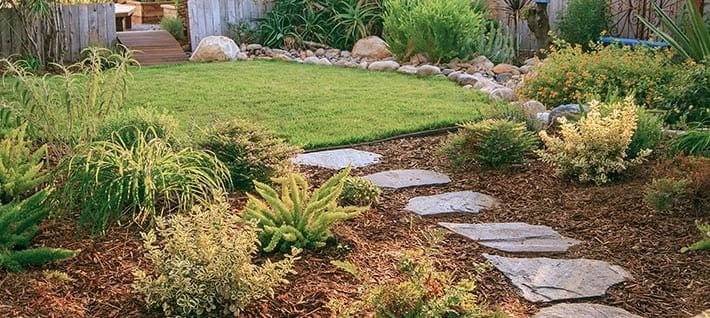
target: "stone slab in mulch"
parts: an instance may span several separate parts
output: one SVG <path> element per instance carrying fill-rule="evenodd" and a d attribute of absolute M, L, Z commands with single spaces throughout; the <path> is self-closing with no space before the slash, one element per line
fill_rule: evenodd
<path fill-rule="evenodd" d="M 580 241 L 564 237 L 548 226 L 538 225 L 532 225 L 525 223 L 516 222 L 512 223 L 485 223 L 479 224 L 451 223 L 441 222 L 439 225 L 475 241 L 480 244 L 488 247 L 511 253 L 522 252 L 565 252 L 572 246 L 580 243 Z"/>
<path fill-rule="evenodd" d="M 623 309 L 615 307 L 598 304 L 582 303 L 562 303 L 541 309 L 533 318 L 642 318 L 642 317 L 631 313 Z"/>
<path fill-rule="evenodd" d="M 633 277 L 627 271 L 620 267 L 603 261 L 584 259 L 520 258 L 510 258 L 487 254 L 481 254 L 487 259 L 500 271 L 519 289 L 521 296 L 532 302 L 546 302 L 570 299 L 596 297 L 603 296 L 608 288 Z"/>
<path fill-rule="evenodd" d="M 300 154 L 291 161 L 300 165 L 306 165 L 338 170 L 343 169 L 350 165 L 354 168 L 364 167 L 375 164 L 379 161 L 382 156 L 375 153 L 351 149 L 340 149 L 336 150 L 331 150 Z"/>
<path fill-rule="evenodd" d="M 478 213 L 483 210 L 490 209 L 497 205 L 497 201 L 492 197 L 481 193 L 470 191 L 462 191 L 458 192 L 451 192 L 429 196 L 421 196 L 410 199 L 405 209 L 421 216 L 448 213 Z"/>
<path fill-rule="evenodd" d="M 371 181 L 378 186 L 384 189 L 399 189 L 411 187 L 421 186 L 438 185 L 450 183 L 451 179 L 446 175 L 434 171 L 415 169 L 407 169 L 405 170 L 393 170 L 376 173 L 365 176 L 363 178 Z"/>

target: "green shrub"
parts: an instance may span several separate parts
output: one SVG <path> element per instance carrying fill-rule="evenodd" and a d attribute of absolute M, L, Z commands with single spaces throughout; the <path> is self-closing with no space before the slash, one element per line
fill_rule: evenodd
<path fill-rule="evenodd" d="M 259 228 L 263 230 L 259 236 L 264 253 L 276 250 L 286 251 L 292 247 L 313 249 L 323 247 L 333 237 L 329 229 L 332 224 L 353 218 L 360 214 L 365 208 L 338 206 L 337 201 L 342 191 L 345 180 L 350 170 L 348 168 L 334 176 L 311 194 L 308 193 L 309 186 L 303 177 L 295 172 L 274 180 L 281 188 L 281 195 L 268 185 L 255 181 L 256 192 L 262 197 L 263 201 L 254 196 L 250 195 L 242 216 L 244 220 L 256 222 Z"/>
<path fill-rule="evenodd" d="M 470 58 L 475 51 L 479 39 L 484 32 L 483 17 L 473 9 L 469 0 L 387 0 L 384 5 L 383 24 L 383 35 L 394 55 L 404 61 L 417 54 L 424 54 L 436 63 L 449 61 L 457 57 L 463 59 Z"/>
<path fill-rule="evenodd" d="M 691 245 L 687 247 L 682 248 L 680 252 L 684 253 L 692 251 L 699 251 L 706 250 L 710 249 L 710 223 L 704 223 L 696 222 L 696 226 L 699 232 L 701 233 L 702 239 Z"/>
<path fill-rule="evenodd" d="M 593 182 L 598 185 L 608 182 L 610 178 L 621 173 L 631 166 L 641 164 L 652 150 L 648 149 L 640 151 L 634 159 L 627 159 L 627 152 L 633 136 L 636 130 L 638 118 L 638 108 L 629 96 L 624 102 L 611 105 L 604 105 L 592 100 L 590 104 L 588 113 L 577 122 L 567 122 L 564 118 L 560 118 L 561 124 L 560 136 L 550 136 L 544 131 L 540 132 L 540 136 L 548 149 L 536 151 L 543 161 L 553 165 L 557 173 L 565 176 L 577 178 L 581 182 Z M 601 111 L 603 107 L 611 110 L 608 115 L 602 116 Z"/>
<path fill-rule="evenodd" d="M 237 24 L 233 23 L 228 23 L 226 36 L 234 40 L 237 44 L 246 43 L 255 43 L 259 42 L 259 29 L 255 28 L 247 21 L 243 21 Z"/>
<path fill-rule="evenodd" d="M 661 178 L 659 179 L 654 179 L 650 185 L 647 188 L 645 192 L 644 198 L 647 204 L 653 208 L 656 212 L 668 212 L 678 205 L 679 201 L 688 195 L 686 189 L 688 185 L 688 181 L 684 179 Z"/>
<path fill-rule="evenodd" d="M 227 167 L 230 171 L 234 188 L 241 190 L 252 190 L 254 181 L 267 182 L 275 175 L 289 169 L 289 160 L 301 150 L 290 146 L 281 139 L 253 124 L 240 120 L 232 120 L 217 124 L 206 132 L 205 136 L 199 142 L 199 147 L 213 152 Z"/>
<path fill-rule="evenodd" d="M 580 103 L 601 97 L 602 99 L 612 95 L 623 96 L 632 96 L 637 105 L 648 105 L 655 108 L 666 85 L 672 81 L 676 68 L 666 56 L 655 50 L 640 48 L 633 49 L 626 47 L 593 45 L 588 53 L 584 53 L 580 46 L 563 46 L 559 49 L 553 49 L 543 64 L 536 67 L 534 72 L 530 72 L 526 77 L 520 93 L 527 98 L 537 100 L 550 107 L 568 104 Z"/>
<path fill-rule="evenodd" d="M 485 32 L 480 34 L 475 43 L 476 43 L 475 53 L 486 57 L 495 64 L 506 63 L 510 62 L 515 56 L 515 50 L 513 44 L 513 37 L 503 24 L 496 21 L 488 21 L 487 27 Z"/>
<path fill-rule="evenodd" d="M 402 278 L 392 280 L 377 286 L 367 288 L 365 292 L 365 299 L 350 306 L 342 309 L 335 306 L 341 317 L 358 317 L 365 313 L 374 312 L 375 317 L 406 317 L 417 318 L 440 317 L 477 317 L 482 318 L 507 317 L 501 312 L 490 312 L 478 304 L 478 300 L 474 293 L 476 285 L 472 276 L 456 280 L 453 273 L 437 270 L 432 257 L 421 251 L 406 251 L 400 260 L 399 269 Z"/>
<path fill-rule="evenodd" d="M 167 17 L 163 17 L 160 22 L 160 28 L 166 31 L 172 35 L 175 39 L 179 41 L 183 41 L 186 39 L 185 34 L 185 29 L 183 21 L 181 18 Z"/>
<path fill-rule="evenodd" d="M 42 171 L 44 164 L 44 157 L 47 156 L 47 148 L 45 144 L 32 152 L 33 144 L 27 140 L 26 133 L 27 124 L 24 124 L 19 127 L 9 132 L 7 136 L 0 138 L 0 204 L 7 203 L 16 199 L 20 199 L 35 189 L 46 181 L 46 177 Z"/>
<path fill-rule="evenodd" d="M 668 143 L 668 151 L 671 156 L 674 156 L 680 154 L 684 154 L 690 156 L 697 156 L 710 157 L 710 130 L 691 130 L 684 134 L 675 137 Z"/>
<path fill-rule="evenodd" d="M 134 144 L 140 136 L 139 133 L 145 136 L 147 140 L 158 138 L 170 143 L 174 141 L 178 128 L 178 124 L 176 120 L 169 115 L 150 109 L 140 108 L 136 108 L 114 114 L 106 118 L 104 122 L 98 126 L 95 141 L 109 141 L 113 140 L 130 145 Z"/>
<path fill-rule="evenodd" d="M 661 142 L 663 124 L 661 119 L 644 109 L 640 109 L 638 114 L 637 127 L 627 150 L 627 156 L 630 158 L 635 158 L 646 149 L 655 150 Z"/>
<path fill-rule="evenodd" d="M 597 42 L 602 32 L 607 30 L 608 23 L 610 18 L 610 13 L 606 2 L 597 0 L 571 0 L 568 3 L 566 12 L 561 16 L 558 25 L 559 32 L 562 39 L 569 43 L 581 45 L 588 49 L 590 42 Z"/>
<path fill-rule="evenodd" d="M 653 171 L 654 176 L 674 180 L 686 180 L 686 186 L 684 190 L 685 195 L 679 198 L 673 203 L 678 210 L 695 211 L 702 213 L 710 210 L 710 158 L 679 155 L 678 156 L 658 162 Z"/>
<path fill-rule="evenodd" d="M 273 288 L 287 282 L 284 277 L 291 272 L 298 250 L 279 262 L 264 261 L 257 265 L 253 259 L 258 252 L 258 231 L 250 225 L 241 226 L 237 217 L 229 211 L 229 205 L 222 201 L 205 207 L 195 206 L 191 213 L 176 215 L 168 220 L 160 218 L 156 222 L 157 228 L 143 235 L 146 251 L 145 258 L 151 263 L 152 269 L 147 273 L 141 269 L 135 272 L 134 288 L 143 298 L 149 308 L 161 310 L 167 316 L 194 317 L 215 317 L 238 316 L 252 302 L 266 296 L 273 295 Z"/>
<path fill-rule="evenodd" d="M 131 145 L 121 143 L 100 141 L 77 147 L 74 154 L 64 159 L 58 170 L 65 176 L 62 194 L 62 204 L 68 203 L 66 210 L 81 210 L 80 227 L 89 227 L 92 233 L 100 232 L 126 214 L 132 215 L 134 221 L 141 223 L 168 212 L 188 211 L 194 203 L 209 203 L 215 195 L 224 191 L 225 183 L 229 182 L 229 172 L 225 166 L 210 153 L 187 148 L 176 151 L 160 139 L 147 139 L 145 134 L 138 132 L 137 141 Z"/>
<path fill-rule="evenodd" d="M 710 63 L 706 64 L 685 63 L 676 73 L 674 79 L 666 88 L 663 92 L 663 96 L 657 105 L 662 108 L 668 111 L 665 121 L 669 123 L 676 123 L 680 121 L 695 122 L 703 123 L 705 125 L 710 125 Z"/>
<path fill-rule="evenodd" d="M 379 202 L 379 198 L 381 193 L 381 189 L 371 181 L 358 177 L 346 177 L 345 180 L 342 192 L 339 198 L 340 205 L 353 206 L 369 206 Z"/>
<path fill-rule="evenodd" d="M 42 139 L 57 146 L 74 146 L 92 140 L 96 133 L 96 128 L 111 114 L 120 110 L 124 105 L 128 76 L 129 78 L 128 66 L 136 62 L 130 56 L 131 52 L 115 53 L 107 49 L 91 47 L 82 51 L 87 58 L 68 67 L 57 66 L 58 75 L 39 76 L 28 72 L 23 68 L 21 62 L 11 62 L 5 59 L 0 61 L 0 68 L 7 66 L 7 76 L 12 76 L 15 81 L 15 88 L 17 100 L 0 101 L 12 109 L 15 116 L 21 120 L 29 123 L 29 131 L 33 133 L 32 137 Z"/>
<path fill-rule="evenodd" d="M 524 124 L 506 120 L 490 119 L 475 123 L 461 124 L 459 130 L 443 147 L 443 151 L 456 166 L 460 166 L 475 163 L 488 167 L 499 168 L 509 164 L 522 163 L 526 155 L 532 153 L 537 147 L 537 140 L 533 133 L 527 131 Z"/>
<path fill-rule="evenodd" d="M 48 195 L 45 189 L 22 201 L 17 201 L 7 204 L 0 203 L 0 269 L 6 269 L 10 271 L 20 271 L 27 267 L 40 265 L 54 261 L 72 257 L 79 252 L 61 249 L 43 247 L 27 249 L 30 245 L 32 239 L 39 232 L 38 223 L 48 215 L 46 202 Z"/>

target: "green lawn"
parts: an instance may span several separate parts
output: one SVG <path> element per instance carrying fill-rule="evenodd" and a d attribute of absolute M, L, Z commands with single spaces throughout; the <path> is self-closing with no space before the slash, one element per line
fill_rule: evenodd
<path fill-rule="evenodd" d="M 288 140 L 292 144 L 309 148 L 373 140 L 402 133 L 447 126 L 477 117 L 476 108 L 488 103 L 487 98 L 471 90 L 466 90 L 443 78 L 420 78 L 409 75 L 271 61 L 255 61 L 249 62 L 175 65 L 144 68 L 133 72 L 134 80 L 130 86 L 128 102 L 130 106 L 140 105 L 171 111 L 186 127 L 192 123 L 203 126 L 218 120 L 240 118 L 256 122 Z"/>

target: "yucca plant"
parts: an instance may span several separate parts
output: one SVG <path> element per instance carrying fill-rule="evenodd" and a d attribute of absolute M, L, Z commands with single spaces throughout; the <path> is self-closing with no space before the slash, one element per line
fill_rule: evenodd
<path fill-rule="evenodd" d="M 346 49 L 351 48 L 357 40 L 376 33 L 376 29 L 381 25 L 381 9 L 378 3 L 370 0 L 340 0 L 335 7 L 332 22 L 335 26 L 331 35 L 334 45 Z"/>
<path fill-rule="evenodd" d="M 7 136 L 0 138 L 0 204 L 9 202 L 20 198 L 36 188 L 46 180 L 46 177 L 42 171 L 44 164 L 43 158 L 47 156 L 47 148 L 45 144 L 32 152 L 33 145 L 26 137 L 27 123 L 8 132 Z"/>
<path fill-rule="evenodd" d="M 476 53 L 487 57 L 491 61 L 496 64 L 509 62 L 515 55 L 515 51 L 513 43 L 513 37 L 503 24 L 492 21 L 488 21 L 487 32 L 481 35 L 476 43 Z"/>
<path fill-rule="evenodd" d="M 681 57 L 685 59 L 692 59 L 697 62 L 703 62 L 710 59 L 710 30 L 704 21 L 699 9 L 689 0 L 685 0 L 684 5 L 685 16 L 678 24 L 667 14 L 662 9 L 655 1 L 650 1 L 653 8 L 658 16 L 662 26 L 665 31 L 651 23 L 643 17 L 638 16 L 640 21 L 676 50 Z"/>
<path fill-rule="evenodd" d="M 0 204 L 0 269 L 4 268 L 10 271 L 19 271 L 29 266 L 34 266 L 74 256 L 78 251 L 44 247 L 27 249 L 39 229 L 37 224 L 49 214 L 46 203 L 48 196 L 47 190 L 43 190 L 22 201 L 17 201 L 7 204 Z"/>
<path fill-rule="evenodd" d="M 291 173 L 281 178 L 274 178 L 273 182 L 281 186 L 281 194 L 267 184 L 255 182 L 256 192 L 264 201 L 250 194 L 242 216 L 244 221 L 256 222 L 258 227 L 263 230 L 259 236 L 263 251 L 268 253 L 276 250 L 287 251 L 292 247 L 313 249 L 325 246 L 327 241 L 333 237 L 329 227 L 334 223 L 354 218 L 367 208 L 357 207 L 344 207 L 338 206 L 338 198 L 342 191 L 345 180 L 350 171 L 349 167 L 331 178 L 311 194 L 308 193 L 309 186 L 302 175 L 295 173 Z"/>
<path fill-rule="evenodd" d="M 77 208 L 81 211 L 80 226 L 89 228 L 93 234 L 100 232 L 127 213 L 139 224 L 152 221 L 154 216 L 170 212 L 189 211 L 194 203 L 210 203 L 216 195 L 225 192 L 225 184 L 229 182 L 229 171 L 212 153 L 188 148 L 176 151 L 161 139 L 148 139 L 145 132 L 136 131 L 137 138 L 135 142 L 129 144 L 121 140 L 93 142 L 76 148 L 74 155 L 70 156 L 61 163 L 59 170 L 65 180 L 62 193 L 62 202 L 68 202 L 68 210 Z"/>

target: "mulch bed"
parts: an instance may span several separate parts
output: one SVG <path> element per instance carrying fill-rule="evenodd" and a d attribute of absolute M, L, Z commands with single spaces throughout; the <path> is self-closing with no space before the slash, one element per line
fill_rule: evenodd
<path fill-rule="evenodd" d="M 566 236 L 584 241 L 563 254 L 508 254 L 480 246 L 462 237 L 452 234 L 446 235 L 436 260 L 440 269 L 451 270 L 461 275 L 480 266 L 485 261 L 479 254 L 488 253 L 509 256 L 537 256 L 598 259 L 622 266 L 634 276 L 634 280 L 611 287 L 606 297 L 582 301 L 617 306 L 645 317 L 690 317 L 710 307 L 710 275 L 707 252 L 680 254 L 678 250 L 699 238 L 693 223 L 696 219 L 709 220 L 707 215 L 680 214 L 666 215 L 655 213 L 642 202 L 643 190 L 650 177 L 650 165 L 638 168 L 627 179 L 603 186 L 587 186 L 554 177 L 549 166 L 536 162 L 508 171 L 452 170 L 436 150 L 444 136 L 396 140 L 357 148 L 383 154 L 381 162 L 374 166 L 355 170 L 352 174 L 361 175 L 391 169 L 415 168 L 435 170 L 449 174 L 454 182 L 445 186 L 426 187 L 384 192 L 380 204 L 357 218 L 334 227 L 339 244 L 316 252 L 304 252 L 297 266 L 298 274 L 289 278 L 291 283 L 278 289 L 274 298 L 260 301 L 253 305 L 246 317 L 329 317 L 333 313 L 326 307 L 327 302 L 348 303 L 360 297 L 362 282 L 330 264 L 331 260 L 347 260 L 357 265 L 370 285 L 396 277 L 397 255 L 403 250 L 426 246 L 427 233 L 437 228 L 436 222 L 523 222 L 548 225 Z M 139 229 L 129 226 L 115 227 L 106 235 L 93 240 L 77 234 L 71 222 L 46 222 L 41 235 L 34 241 L 39 245 L 70 248 L 83 250 L 76 258 L 18 274 L 0 273 L 0 316 L 83 317 L 142 317 L 156 315 L 145 311 L 138 297 L 131 293 L 132 271 L 144 266 Z M 402 209 L 410 197 L 471 189 L 499 198 L 501 207 L 475 215 L 457 214 L 421 218 Z M 477 293 L 480 300 L 493 308 L 500 308 L 515 317 L 525 317 L 536 312 L 540 305 L 530 303 L 517 296 L 515 288 L 498 272 L 492 269 L 481 275 Z M 303 167 L 312 184 L 318 184 L 332 175 L 332 171 Z M 64 271 L 75 281 L 63 281 L 45 277 L 44 270 Z"/>

